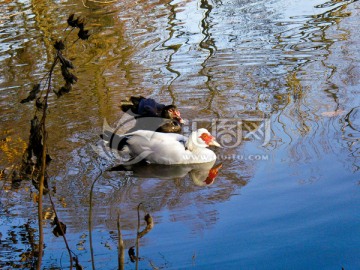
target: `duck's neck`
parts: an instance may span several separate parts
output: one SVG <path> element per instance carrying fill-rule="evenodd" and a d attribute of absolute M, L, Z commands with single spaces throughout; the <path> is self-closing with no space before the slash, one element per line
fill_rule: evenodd
<path fill-rule="evenodd" d="M 200 147 L 195 144 L 193 145 L 190 144 L 192 143 L 189 143 L 191 148 L 192 145 L 194 147 L 191 149 L 187 148 L 188 151 L 186 151 L 186 159 L 185 157 L 186 163 L 205 163 L 210 162 L 216 160 L 216 156 L 214 152 L 209 149 L 204 147 Z"/>
<path fill-rule="evenodd" d="M 216 159 L 216 156 L 214 152 L 209 149 L 207 149 L 205 144 L 201 144 L 197 142 L 197 136 L 196 132 L 193 132 L 190 136 L 185 145 L 185 147 L 190 153 L 188 151 L 187 155 L 188 155 L 186 159 L 188 160 L 188 163 L 202 163 L 212 161 Z"/>
<path fill-rule="evenodd" d="M 191 137 L 187 140 L 187 141 L 185 145 L 185 148 L 190 151 L 193 151 L 194 149 L 194 145 L 192 140 Z"/>
<path fill-rule="evenodd" d="M 192 132 L 187 141 L 185 147 L 186 145 L 186 149 L 190 151 L 193 151 L 198 148 L 204 148 L 200 146 L 199 146 L 197 142 L 196 141 L 197 138 L 196 137 L 197 133 L 196 132 Z"/>

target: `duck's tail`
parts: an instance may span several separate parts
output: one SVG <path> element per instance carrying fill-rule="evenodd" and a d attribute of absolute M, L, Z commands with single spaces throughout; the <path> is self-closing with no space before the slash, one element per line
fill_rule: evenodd
<path fill-rule="evenodd" d="M 125 100 L 121 101 L 120 107 L 123 112 L 129 112 L 129 109 L 132 113 L 137 114 L 138 114 L 139 105 L 141 101 L 141 100 L 146 99 L 142 96 L 137 96 L 139 97 L 131 96 L 129 100 Z"/>
<path fill-rule="evenodd" d="M 100 138 L 104 140 L 106 145 L 107 146 L 113 149 L 115 149 L 119 151 L 122 151 L 127 144 L 128 137 L 125 135 L 120 135 L 115 133 L 110 130 L 104 130 L 102 134 L 100 134 Z"/>

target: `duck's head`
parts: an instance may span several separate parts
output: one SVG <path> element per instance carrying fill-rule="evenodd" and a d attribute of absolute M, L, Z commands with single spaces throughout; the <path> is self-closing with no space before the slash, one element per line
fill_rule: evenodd
<path fill-rule="evenodd" d="M 191 150 L 195 147 L 206 148 L 204 147 L 214 146 L 221 147 L 221 145 L 216 141 L 214 136 L 212 136 L 208 130 L 203 128 L 201 128 L 196 131 L 192 132 L 192 133 L 188 141 L 188 149 Z"/>
<path fill-rule="evenodd" d="M 176 106 L 174 105 L 166 105 L 162 110 L 161 117 L 169 119 L 173 119 L 178 121 L 179 123 L 183 124 L 184 122 L 184 121 L 181 117 L 180 112 Z"/>

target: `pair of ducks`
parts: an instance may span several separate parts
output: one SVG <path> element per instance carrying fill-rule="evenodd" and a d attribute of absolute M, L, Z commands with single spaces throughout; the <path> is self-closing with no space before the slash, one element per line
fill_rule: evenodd
<path fill-rule="evenodd" d="M 184 122 L 179 111 L 175 105 L 166 105 L 158 103 L 154 100 L 141 97 L 131 97 L 129 101 L 122 102 L 121 107 L 122 111 L 132 114 L 137 120 L 133 132 L 122 134 L 113 133 L 109 131 L 105 131 L 102 137 L 110 147 L 122 151 L 127 150 L 133 163 L 145 159 L 148 163 L 169 165 L 178 164 L 196 164 L 212 162 L 216 161 L 216 156 L 214 152 L 207 147 L 212 146 L 222 147 L 206 129 L 202 128 L 192 132 L 190 136 L 186 137 L 177 133 L 181 132 L 181 126 Z"/>

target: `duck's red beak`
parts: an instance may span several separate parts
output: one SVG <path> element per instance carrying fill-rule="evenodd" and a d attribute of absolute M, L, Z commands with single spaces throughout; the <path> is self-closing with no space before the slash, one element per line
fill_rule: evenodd
<path fill-rule="evenodd" d="M 214 139 L 210 142 L 209 141 L 209 145 L 214 146 L 221 148 L 223 147 Z"/>
<path fill-rule="evenodd" d="M 212 184 L 215 180 L 216 176 L 217 176 L 219 171 L 222 166 L 222 164 L 218 164 L 220 165 L 217 165 L 210 169 L 209 172 L 208 177 L 204 180 L 204 184 L 205 182 L 207 186 L 208 185 Z"/>

